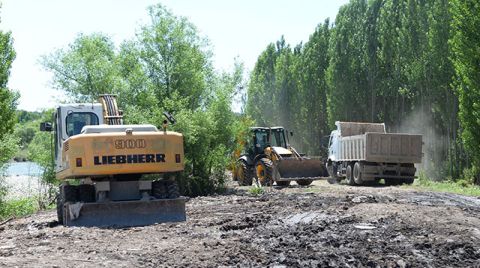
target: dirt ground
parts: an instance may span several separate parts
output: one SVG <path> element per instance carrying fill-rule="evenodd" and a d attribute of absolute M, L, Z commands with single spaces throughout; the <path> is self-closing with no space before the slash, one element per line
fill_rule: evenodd
<path fill-rule="evenodd" d="M 421 192 L 395 187 L 351 187 L 344 185 L 330 185 L 323 181 L 318 181 L 309 187 L 274 188 L 260 196 L 251 196 L 246 187 L 232 187 L 229 194 L 189 199 L 187 206 L 187 221 L 134 228 L 118 229 L 83 228 L 58 226 L 55 221 L 55 211 L 49 211 L 9 222 L 0 227 L 0 267 L 213 267 L 222 266 L 263 267 L 267 266 L 288 267 L 480 267 L 480 199 L 444 193 Z"/>

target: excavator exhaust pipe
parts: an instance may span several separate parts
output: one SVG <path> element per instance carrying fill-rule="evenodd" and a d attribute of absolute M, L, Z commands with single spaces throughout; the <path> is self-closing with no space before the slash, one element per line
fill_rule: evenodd
<path fill-rule="evenodd" d="M 134 201 L 122 201 L 95 203 L 64 203 L 63 222 L 65 226 L 102 227 L 117 228 L 141 226 L 151 225 L 157 223 L 186 221 L 185 204 L 186 200 L 185 196 L 173 199 L 138 200 Z"/>

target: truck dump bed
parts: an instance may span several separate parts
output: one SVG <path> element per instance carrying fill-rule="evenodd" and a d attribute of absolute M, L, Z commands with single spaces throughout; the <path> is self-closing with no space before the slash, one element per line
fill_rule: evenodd
<path fill-rule="evenodd" d="M 400 134 L 380 133 L 368 132 L 362 135 L 359 135 L 343 137 L 340 140 L 340 161 L 363 161 L 372 162 L 395 163 L 420 163 L 422 156 L 422 135 L 410 134 Z"/>

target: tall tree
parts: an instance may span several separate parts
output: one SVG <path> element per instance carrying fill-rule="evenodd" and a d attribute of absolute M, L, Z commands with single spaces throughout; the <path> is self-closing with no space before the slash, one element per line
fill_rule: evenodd
<path fill-rule="evenodd" d="M 453 35 L 450 41 L 452 46 L 453 54 L 452 60 L 455 68 L 456 80 L 455 84 L 457 93 L 459 97 L 459 116 L 462 127 L 462 137 L 465 145 L 471 157 L 472 163 L 477 175 L 475 183 L 480 184 L 480 149 L 480 74 L 480 32 L 477 30 L 480 29 L 480 2 L 476 0 L 467 0 L 463 1 L 455 0 L 451 0 L 451 11 L 453 18 L 452 29 Z"/>
<path fill-rule="evenodd" d="M 42 58 L 42 64 L 48 70 L 53 72 L 53 84 L 57 89 L 64 90 L 72 97 L 77 100 L 84 101 L 90 101 L 94 98 L 97 98 L 99 94 L 112 93 L 117 92 L 120 85 L 118 77 L 118 72 L 115 63 L 115 47 L 111 39 L 106 35 L 99 33 L 95 33 L 90 35 L 79 34 L 74 42 L 70 45 L 68 49 L 61 49 L 56 51 L 49 55 Z"/>
<path fill-rule="evenodd" d="M 12 157 L 16 149 L 16 142 L 12 135 L 13 130 L 16 119 L 15 114 L 18 96 L 19 95 L 6 87 L 9 79 L 12 63 L 15 58 L 16 54 L 13 47 L 13 39 L 10 32 L 6 32 L 0 31 L 0 62 L 3 64 L 0 64 L 0 141 L 0 167 L 9 159 Z"/>

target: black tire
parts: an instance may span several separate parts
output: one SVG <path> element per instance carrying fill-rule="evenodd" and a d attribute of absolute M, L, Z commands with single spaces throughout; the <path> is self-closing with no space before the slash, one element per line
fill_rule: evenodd
<path fill-rule="evenodd" d="M 252 171 L 251 168 L 249 168 L 247 163 L 245 161 L 241 160 L 237 162 L 237 180 L 239 185 L 242 186 L 248 186 L 252 185 L 253 177 Z"/>
<path fill-rule="evenodd" d="M 358 162 L 355 162 L 353 169 L 353 177 L 355 184 L 360 185 L 362 185 L 364 183 L 362 177 L 363 169 L 362 165 Z"/>
<path fill-rule="evenodd" d="M 57 216 L 57 220 L 59 224 L 63 224 L 63 206 L 64 202 L 63 201 L 62 196 L 59 192 L 56 197 L 56 204 Z"/>
<path fill-rule="evenodd" d="M 166 184 L 166 186 L 168 198 L 173 199 L 180 197 L 179 189 L 178 184 L 174 181 L 167 181 Z"/>
<path fill-rule="evenodd" d="M 290 185 L 290 181 L 276 181 L 276 185 L 282 187 L 288 187 Z"/>
<path fill-rule="evenodd" d="M 255 168 L 255 178 L 257 183 L 261 186 L 271 186 L 273 183 L 273 163 L 270 159 L 266 158 L 262 158 L 256 163 Z M 259 169 L 260 165 L 262 170 L 262 174 L 261 175 Z"/>
<path fill-rule="evenodd" d="M 63 187 L 62 185 L 63 191 L 63 193 L 61 190 L 62 197 L 64 202 L 68 202 L 75 203 L 79 201 L 78 194 L 78 190 L 77 186 L 71 185 L 64 185 Z"/>
<path fill-rule="evenodd" d="M 414 182 L 414 178 L 406 178 L 408 179 L 403 179 L 403 183 L 409 185 L 413 184 Z"/>
<path fill-rule="evenodd" d="M 331 161 L 328 161 L 326 165 L 326 169 L 329 176 L 329 177 L 327 180 L 328 183 L 331 184 L 337 184 L 341 182 L 342 178 L 338 177 L 336 174 L 336 172 L 333 165 Z"/>
<path fill-rule="evenodd" d="M 160 199 L 164 199 L 168 198 L 167 187 L 166 189 L 165 181 L 156 181 L 152 182 L 152 194 L 155 198 Z"/>
<path fill-rule="evenodd" d="M 312 184 L 313 180 L 302 179 L 300 180 L 296 180 L 296 183 L 301 186 L 307 186 L 311 184 Z"/>
<path fill-rule="evenodd" d="M 347 167 L 346 172 L 346 178 L 347 184 L 351 186 L 355 186 L 356 184 L 353 177 L 353 170 L 352 165 L 349 164 Z"/>
<path fill-rule="evenodd" d="M 95 202 L 95 189 L 94 185 L 84 184 L 78 186 L 78 196 L 80 201 L 86 203 L 90 203 Z"/>

